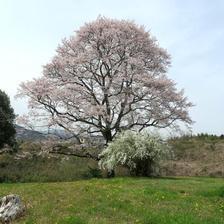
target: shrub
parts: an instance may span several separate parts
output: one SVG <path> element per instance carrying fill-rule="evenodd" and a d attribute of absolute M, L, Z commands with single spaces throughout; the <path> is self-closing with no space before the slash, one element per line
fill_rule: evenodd
<path fill-rule="evenodd" d="M 83 177 L 86 178 L 101 178 L 102 176 L 102 172 L 98 167 L 94 167 L 88 166 L 88 168 L 87 172 L 83 174 Z"/>
<path fill-rule="evenodd" d="M 113 142 L 109 143 L 108 147 L 100 154 L 101 159 L 99 163 L 100 168 L 111 170 L 114 170 L 116 166 L 121 165 L 128 167 L 131 173 L 140 176 L 151 176 L 155 174 L 155 171 L 158 166 L 158 162 L 161 158 L 169 153 L 169 148 L 162 140 L 159 135 L 153 135 L 146 132 L 142 134 L 131 131 L 125 131 L 120 134 Z"/>

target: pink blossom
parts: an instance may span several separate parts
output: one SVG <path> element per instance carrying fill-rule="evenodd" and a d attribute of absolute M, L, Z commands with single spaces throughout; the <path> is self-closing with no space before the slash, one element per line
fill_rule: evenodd
<path fill-rule="evenodd" d="M 21 84 L 18 94 L 21 97 L 28 96 L 31 110 L 42 110 L 49 115 L 50 121 L 73 132 L 80 130 L 80 125 L 89 133 L 100 133 L 108 142 L 122 129 L 135 129 L 142 130 L 150 126 L 162 128 L 167 127 L 171 127 L 177 121 L 181 121 L 185 123 L 191 124 L 191 120 L 187 111 L 192 105 L 183 94 L 183 91 L 178 91 L 174 82 L 166 76 L 167 71 L 170 65 L 170 56 L 164 48 L 159 47 L 157 40 L 141 26 L 136 25 L 134 22 L 123 20 L 118 20 L 99 17 L 97 20 L 86 24 L 71 37 L 63 40 L 51 62 L 44 66 L 43 75 L 41 78 L 26 82 Z"/>

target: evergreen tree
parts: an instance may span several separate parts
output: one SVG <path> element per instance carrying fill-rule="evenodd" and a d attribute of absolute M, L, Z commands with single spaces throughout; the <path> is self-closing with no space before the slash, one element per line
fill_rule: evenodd
<path fill-rule="evenodd" d="M 15 136 L 16 130 L 15 132 L 14 122 L 15 116 L 14 111 L 10 104 L 10 100 L 6 93 L 0 90 L 0 149 L 5 145 L 3 144 L 7 144 L 11 146 L 14 144 L 15 140 Z"/>

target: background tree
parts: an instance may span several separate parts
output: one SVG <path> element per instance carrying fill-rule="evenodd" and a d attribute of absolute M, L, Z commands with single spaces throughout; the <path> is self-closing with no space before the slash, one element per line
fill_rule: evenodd
<path fill-rule="evenodd" d="M 3 144 L 13 145 L 15 141 L 14 137 L 15 133 L 14 121 L 15 117 L 13 108 L 10 106 L 10 102 L 9 98 L 6 94 L 6 93 L 0 90 L 0 149 L 5 145 Z"/>
<path fill-rule="evenodd" d="M 72 36 L 68 39 L 64 39 L 58 48 L 57 53 L 50 63 L 44 66 L 43 75 L 41 78 L 26 82 L 21 84 L 19 91 L 18 96 L 28 96 L 30 109 L 34 115 L 46 120 L 52 125 L 57 125 L 75 134 L 102 135 L 107 142 L 111 141 L 120 130 L 133 129 L 140 131 L 148 127 L 155 127 L 159 128 L 172 127 L 179 121 L 189 124 L 192 122 L 188 114 L 188 110 L 192 105 L 183 94 L 183 91 L 177 91 L 175 83 L 166 76 L 167 70 L 170 65 L 170 57 L 166 50 L 160 48 L 155 38 L 141 26 L 137 25 L 133 22 L 122 20 L 118 20 L 99 17 L 97 20 L 86 24 Z"/>

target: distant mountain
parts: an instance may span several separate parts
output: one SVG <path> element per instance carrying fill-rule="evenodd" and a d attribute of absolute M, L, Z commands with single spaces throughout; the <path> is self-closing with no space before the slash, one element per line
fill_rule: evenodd
<path fill-rule="evenodd" d="M 48 132 L 43 131 L 43 132 L 36 131 L 34 130 L 30 130 L 18 125 L 15 125 L 16 131 L 16 139 L 20 140 L 37 141 L 41 141 L 49 139 L 60 140 L 69 140 L 74 142 L 77 143 L 77 140 L 72 134 L 65 131 L 61 129 L 58 129 L 48 130 Z M 97 144 L 105 144 L 105 140 L 100 136 L 94 136 L 90 137 L 86 136 L 83 136 L 82 135 L 81 140 L 86 143 L 91 142 Z"/>
<path fill-rule="evenodd" d="M 73 137 L 74 137 L 74 135 L 62 129 L 51 129 L 49 130 L 48 130 L 47 134 L 50 135 L 48 134 L 55 136 L 56 136 L 61 139 L 69 139 Z"/>
<path fill-rule="evenodd" d="M 30 140 L 34 141 L 41 140 L 46 140 L 49 136 L 43 133 L 37 131 L 31 130 L 29 130 L 21 126 L 17 125 L 15 126 L 16 130 L 16 139 L 21 140 Z"/>

